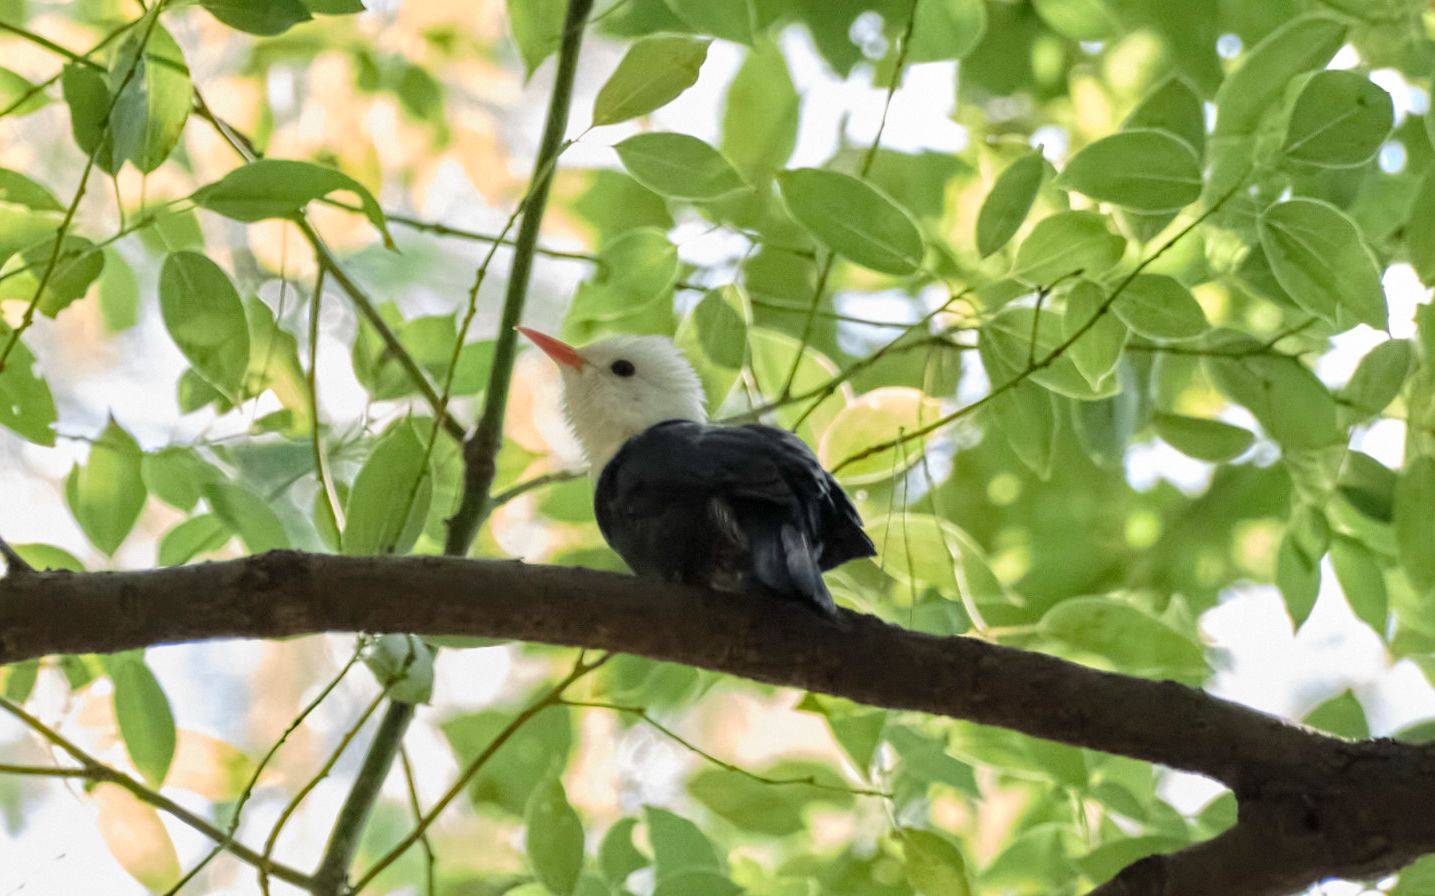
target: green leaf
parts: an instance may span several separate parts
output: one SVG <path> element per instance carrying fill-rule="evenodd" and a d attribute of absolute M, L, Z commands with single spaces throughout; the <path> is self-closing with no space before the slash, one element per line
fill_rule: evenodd
<path fill-rule="evenodd" d="M 907 584 L 917 583 L 929 586 L 950 599 L 960 600 L 963 596 L 978 603 L 1011 603 L 1012 598 L 995 574 L 984 551 L 974 538 L 954 523 L 931 514 L 904 512 L 870 519 L 865 528 L 877 548 L 883 570 L 898 581 Z"/>
<path fill-rule="evenodd" d="M 7 68 L 0 67 L 0 112 L 5 112 L 10 116 L 23 117 L 46 106 L 50 101 L 44 90 L 33 90 L 34 86 L 26 78 Z M 26 98 L 21 102 L 21 96 Z"/>
<path fill-rule="evenodd" d="M 1042 634 L 1104 658 L 1123 671 L 1138 674 L 1169 674 L 1187 676 L 1202 674 L 1208 669 L 1199 643 L 1160 619 L 1126 601 L 1109 597 L 1081 597 L 1064 599 L 1043 616 L 1038 627 Z"/>
<path fill-rule="evenodd" d="M 1013 275 L 1024 282 L 1041 286 L 1050 286 L 1062 277 L 1078 275 L 1095 276 L 1114 266 L 1125 252 L 1125 240 L 1108 230 L 1106 217 L 1091 211 L 1067 211 L 1048 216 L 1037 223 L 1018 249 Z"/>
<path fill-rule="evenodd" d="M 1361 321 L 1382 330 L 1386 327 L 1386 303 L 1378 267 L 1356 224 L 1340 210 L 1324 202 L 1305 198 L 1296 198 L 1268 207 L 1259 218 L 1258 226 L 1261 244 L 1279 284 L 1301 307 L 1345 329 Z"/>
<path fill-rule="evenodd" d="M 616 69 L 599 91 L 594 101 L 593 126 L 599 126 L 622 122 L 651 112 L 668 103 L 694 84 L 707 54 L 710 41 L 674 36 L 649 36 L 638 40 L 631 45 Z"/>
<path fill-rule="evenodd" d="M 7 699 L 14 703 L 23 705 L 30 695 L 38 678 L 40 664 L 37 658 L 0 667 L 0 680 L 3 684 L 0 693 Z"/>
<path fill-rule="evenodd" d="M 1095 882 L 1105 882 L 1129 865 L 1151 855 L 1173 852 L 1190 844 L 1187 839 L 1164 836 L 1144 836 L 1140 837 L 1124 837 L 1101 844 L 1076 861 L 1077 865 L 1088 878 Z"/>
<path fill-rule="evenodd" d="M 109 118 L 116 169 L 121 160 L 129 160 L 142 172 L 149 173 L 158 168 L 176 147 L 191 109 L 193 90 L 183 52 L 168 31 L 158 24 L 146 35 L 146 28 L 136 28 L 121 47 L 109 72 L 110 96 L 124 86 Z M 135 58 L 143 42 L 143 60 L 135 66 Z M 126 85 L 123 80 L 133 66 L 135 72 Z"/>
<path fill-rule="evenodd" d="M 142 454 L 136 441 L 111 417 L 106 427 L 92 444 L 87 462 L 72 469 L 66 483 L 67 502 L 82 530 L 93 545 L 107 555 L 112 555 L 129 534 L 146 502 L 147 493 L 141 478 Z"/>
<path fill-rule="evenodd" d="M 435 650 L 417 636 L 402 634 L 387 634 L 377 638 L 365 656 L 365 662 L 380 685 L 384 687 L 386 696 L 392 701 L 411 705 L 427 703 L 432 695 L 434 674 L 433 663 Z"/>
<path fill-rule="evenodd" d="M 562 0 L 506 0 L 509 24 L 525 68 L 525 78 L 530 77 L 547 57 L 557 52 L 561 42 L 567 4 Z"/>
<path fill-rule="evenodd" d="M 1390 896 L 1422 896 L 1435 891 L 1435 856 L 1426 856 L 1403 869 L 1395 886 L 1388 891 Z"/>
<path fill-rule="evenodd" d="M 568 801 L 561 781 L 555 776 L 535 787 L 527 803 L 525 811 L 525 847 L 535 875 L 555 896 L 571 896 L 577 885 L 584 858 L 584 833 L 580 818 Z"/>
<path fill-rule="evenodd" d="M 1277 550 L 1275 579 L 1295 628 L 1302 626 L 1313 609 L 1318 595 L 1321 575 L 1319 557 L 1312 557 L 1303 550 L 1293 533 L 1288 532 Z"/>
<path fill-rule="evenodd" d="M 191 511 L 202 496 L 202 488 L 206 483 L 220 481 L 224 477 L 218 470 L 200 458 L 193 448 L 175 446 L 144 454 L 142 466 L 143 480 L 150 493 L 160 500 L 180 510 Z"/>
<path fill-rule="evenodd" d="M 907 62 L 916 63 L 964 58 L 977 49 L 985 33 L 987 22 L 986 4 L 981 0 L 925 0 L 916 5 L 910 43 L 907 52 Z"/>
<path fill-rule="evenodd" d="M 860 771 L 865 772 L 869 769 L 883 740 L 888 714 L 887 710 L 862 706 L 846 700 L 809 693 L 805 695 L 796 708 L 800 710 L 821 714 L 833 737 Z"/>
<path fill-rule="evenodd" d="M 980 255 L 984 258 L 996 252 L 1010 241 L 1027 217 L 1050 167 L 1038 149 L 1018 157 L 1002 171 L 982 203 L 976 225 L 976 244 Z"/>
<path fill-rule="evenodd" d="M 12 546 L 21 557 L 34 568 L 38 570 L 65 570 L 75 572 L 85 572 L 85 566 L 73 555 L 62 549 L 48 544 L 36 543 L 34 544 L 16 544 Z"/>
<path fill-rule="evenodd" d="M 1343 410 L 1348 411 L 1359 421 L 1378 415 L 1396 398 L 1404 384 L 1414 356 L 1413 346 L 1408 340 L 1392 339 L 1379 344 L 1363 357 L 1347 385 L 1341 391 Z"/>
<path fill-rule="evenodd" d="M 1411 262 L 1422 282 L 1428 287 L 1435 284 L 1435 169 L 1431 169 L 1422 177 L 1411 201 L 1408 216 L 1404 230 L 1404 241 Z"/>
<path fill-rule="evenodd" d="M 62 212 L 63 208 L 56 198 L 47 188 L 21 172 L 0 168 L 0 202 L 10 203 L 34 210 Z"/>
<path fill-rule="evenodd" d="M 210 514 L 202 514 L 185 520 L 170 530 L 159 540 L 157 560 L 160 566 L 175 566 L 184 564 L 199 554 L 217 550 L 225 545 L 231 537 L 230 531 L 218 517 Z"/>
<path fill-rule="evenodd" d="M 748 53 L 727 91 L 724 106 L 720 147 L 723 155 L 749 180 L 755 182 L 765 181 L 785 165 L 796 144 L 800 100 L 794 88 L 783 52 L 771 41 L 761 41 Z"/>
<path fill-rule="evenodd" d="M 694 200 L 713 200 L 748 187 L 722 153 L 701 140 L 684 134 L 663 132 L 636 135 L 620 142 L 614 146 L 624 166 L 637 181 L 660 194 L 676 198 Z"/>
<path fill-rule="evenodd" d="M 1323 15 L 1308 15 L 1291 20 L 1271 33 L 1251 50 L 1238 67 L 1223 82 L 1216 96 L 1217 115 L 1215 127 L 1215 136 L 1222 137 L 1253 134 L 1266 113 L 1280 106 L 1280 100 L 1290 79 L 1303 72 L 1321 68 L 1327 63 L 1344 42 L 1347 27 L 1342 21 Z"/>
<path fill-rule="evenodd" d="M 225 25 L 255 35 L 272 36 L 281 34 L 296 24 L 312 20 L 310 9 L 300 0 L 199 0 L 199 4 Z"/>
<path fill-rule="evenodd" d="M 1078 369 L 1072 357 L 1064 352 L 1058 352 L 1067 337 L 1068 327 L 1062 310 L 1043 308 L 1040 313 L 1032 306 L 1009 306 L 1002 309 L 981 327 L 978 338 L 978 347 L 983 366 L 994 385 L 1010 381 L 1032 364 L 1030 380 L 1056 393 L 1084 401 L 1114 396 L 1120 388 L 1114 378 L 1107 377 L 1095 388 Z M 1071 325 L 1073 334 L 1081 327 L 1079 322 Z"/>
<path fill-rule="evenodd" d="M 1199 199 L 1202 187 L 1200 163 L 1193 148 L 1184 141 L 1164 130 L 1140 129 L 1120 132 L 1101 139 L 1080 150 L 1068 163 L 1057 179 L 1057 186 L 1079 192 L 1096 199 L 1147 212 L 1176 211 Z"/>
<path fill-rule="evenodd" d="M 1363 75 L 1347 70 L 1319 71 L 1306 81 L 1295 101 L 1287 127 L 1283 151 L 1289 159 L 1327 167 L 1351 167 L 1369 161 L 1388 137 L 1393 125 L 1393 105 L 1390 95 Z"/>
<path fill-rule="evenodd" d="M 104 251 L 103 264 L 98 293 L 100 310 L 108 333 L 118 333 L 134 327 L 139 322 L 139 284 L 134 270 L 119 252 L 110 249 Z"/>
<path fill-rule="evenodd" d="M 679 276 L 679 262 L 676 248 L 664 233 L 654 228 L 643 227 L 626 231 L 603 245 L 599 255 L 601 266 L 591 279 L 580 285 L 561 327 L 562 338 L 581 344 L 609 332 L 668 334 L 672 332 L 672 290 Z"/>
<path fill-rule="evenodd" d="M 723 869 L 713 845 L 694 823 L 668 810 L 652 806 L 645 806 L 644 815 L 648 830 L 648 838 L 653 848 L 657 880 L 661 882 L 681 872 L 703 871 L 721 874 Z"/>
<path fill-rule="evenodd" d="M 688 781 L 688 792 L 710 811 L 746 831 L 781 837 L 804 830 L 804 809 L 815 803 L 846 805 L 851 804 L 851 798 L 839 792 L 814 788 L 803 784 L 776 785 L 759 781 L 732 771 L 714 768 L 703 768 Z M 773 780 L 811 779 L 829 786 L 841 786 L 843 782 L 831 769 L 817 763 L 786 760 L 763 770 L 759 773 Z"/>
<path fill-rule="evenodd" d="M 1409 580 L 1419 591 L 1424 592 L 1435 586 L 1435 515 L 1430 511 L 1435 505 L 1435 458 L 1421 456 L 1407 463 L 1394 490 L 1394 517 L 1395 537 L 1399 558 Z"/>
<path fill-rule="evenodd" d="M 1094 389 L 1098 389 L 1116 367 L 1129 335 L 1127 327 L 1115 313 L 1101 313 L 1106 296 L 1103 290 L 1091 281 L 1082 279 L 1067 294 L 1063 317 L 1063 339 L 1069 339 L 1083 326 L 1095 317 L 1095 322 L 1067 349 L 1067 355 L 1080 373 Z"/>
<path fill-rule="evenodd" d="M 736 896 L 744 892 L 742 888 L 719 873 L 698 870 L 682 872 L 667 878 L 661 878 L 653 891 L 653 896 Z"/>
<path fill-rule="evenodd" d="M 1152 90 L 1128 116 L 1123 126 L 1128 129 L 1154 129 L 1170 133 L 1185 142 L 1199 158 L 1205 153 L 1205 118 L 1201 99 L 1182 77 L 1172 75 Z"/>
<path fill-rule="evenodd" d="M 751 324 L 752 312 L 746 291 L 735 285 L 706 293 L 678 327 L 673 340 L 693 365 L 703 383 L 708 406 L 712 410 L 719 408 L 737 380 L 747 355 L 747 331 Z"/>
<path fill-rule="evenodd" d="M 289 539 L 281 521 L 270 505 L 247 488 L 233 483 L 216 482 L 203 485 L 203 494 L 212 512 L 224 522 L 241 540 L 252 554 L 290 547 Z"/>
<path fill-rule="evenodd" d="M 433 488 L 433 478 L 425 448 L 426 435 L 419 435 L 410 421 L 401 421 L 380 439 L 353 482 L 345 506 L 346 526 L 344 536 L 344 552 L 351 555 L 382 555 L 407 553 L 418 537 L 428 510 Z"/>
<path fill-rule="evenodd" d="M 56 407 L 49 386 L 40 374 L 35 357 L 21 339 L 16 340 L 0 376 L 0 424 L 35 444 L 50 446 L 55 444 L 54 425 L 57 421 Z M 6 344 L 13 336 L 11 330 L 0 321 L 0 345 Z"/>
<path fill-rule="evenodd" d="M 1304 719 L 1305 724 L 1341 737 L 1353 740 L 1362 740 L 1370 737 L 1370 731 L 1364 710 L 1359 701 L 1351 691 L 1347 690 L 1317 706 Z"/>
<path fill-rule="evenodd" d="M 1013 451 L 1022 462 L 1043 480 L 1050 475 L 1058 428 L 1056 398 L 1050 391 L 1029 380 L 1022 382 L 998 396 L 991 404 L 990 417 L 1002 431 Z"/>
<path fill-rule="evenodd" d="M 720 3 L 713 3 L 706 0 L 663 0 L 664 5 L 687 28 L 675 29 L 710 35 L 739 43 L 751 45 L 781 10 L 781 5 L 770 0 L 730 0 Z"/>
<path fill-rule="evenodd" d="M 1140 274 L 1133 278 L 1112 306 L 1112 311 L 1134 332 L 1147 338 L 1175 340 L 1190 338 L 1202 334 L 1208 326 L 1203 310 L 1190 291 L 1172 278 L 1164 275 Z"/>
<path fill-rule="evenodd" d="M 1363 543 L 1343 535 L 1337 535 L 1330 545 L 1330 555 L 1335 574 L 1348 603 L 1355 615 L 1383 637 L 1387 632 L 1388 597 L 1382 565 L 1374 552 Z"/>
<path fill-rule="evenodd" d="M 649 864 L 647 857 L 637 850 L 633 843 L 633 832 L 638 823 L 636 818 L 623 818 L 611 826 L 602 839 L 598 853 L 598 861 L 604 878 L 615 887 L 621 887 L 631 874 Z"/>
<path fill-rule="evenodd" d="M 247 319 L 238 293 L 224 271 L 204 254 L 186 251 L 171 254 L 165 261 L 159 277 L 159 298 L 162 317 L 172 338 L 196 371 L 233 402 L 243 395 L 244 376 L 249 364 L 250 347 Z"/>
<path fill-rule="evenodd" d="M 908 882 L 920 896 L 970 896 L 972 890 L 965 859 L 957 846 L 945 837 L 931 831 L 903 827 L 898 833 L 902 844 Z"/>
<path fill-rule="evenodd" d="M 919 390 L 904 386 L 885 386 L 864 394 L 843 409 L 825 429 L 816 451 L 824 466 L 834 468 L 850 457 L 876 445 L 896 439 L 938 419 L 941 415 L 940 403 Z M 920 461 L 925 440 L 912 440 L 843 466 L 838 476 L 844 483 L 855 484 L 882 481 Z"/>
<path fill-rule="evenodd" d="M 134 766 L 154 788 L 159 788 L 163 783 L 173 759 L 176 743 L 175 725 L 169 702 L 160 684 L 146 664 L 141 650 L 101 657 L 114 686 L 114 709 L 121 736 Z"/>
<path fill-rule="evenodd" d="M 903 275 L 914 273 L 923 263 L 924 245 L 921 233 L 908 213 L 875 188 L 852 176 L 822 169 L 805 168 L 786 171 L 777 176 L 784 202 L 794 218 L 828 248 L 856 263 L 884 273 Z"/>
<path fill-rule="evenodd" d="M 364 12 L 365 8 L 363 0 L 305 0 L 306 4 L 313 14 L 338 15 L 352 14 Z"/>
<path fill-rule="evenodd" d="M 1157 434 L 1165 441 L 1187 456 L 1212 463 L 1219 463 L 1233 459 L 1248 450 L 1254 440 L 1254 434 L 1243 428 L 1215 420 L 1158 412 L 1152 417 Z"/>
<path fill-rule="evenodd" d="M 565 707 L 550 707 L 540 712 L 515 732 L 490 756 L 469 784 L 470 799 L 477 805 L 493 804 L 515 815 L 522 815 L 532 791 L 543 780 L 561 772 L 568 760 L 573 740 L 570 714 Z M 441 726 L 461 765 L 465 765 L 490 747 L 496 737 L 511 723 L 515 709 L 493 709 L 447 719 Z"/>
<path fill-rule="evenodd" d="M 1212 348 L 1229 354 L 1205 356 L 1203 362 L 1218 388 L 1232 400 L 1249 409 L 1274 440 L 1289 449 L 1328 447 L 1341 441 L 1344 435 L 1336 423 L 1336 405 L 1330 393 L 1315 375 L 1296 358 L 1258 353 L 1262 344 L 1247 336 L 1223 333 L 1211 343 Z"/>
<path fill-rule="evenodd" d="M 383 212 L 371 193 L 359 182 L 337 170 L 307 162 L 283 159 L 261 159 L 235 169 L 216 182 L 201 188 L 192 197 L 196 204 L 211 211 L 242 222 L 252 222 L 270 218 L 289 218 L 301 213 L 307 203 L 336 191 L 349 191 L 358 198 L 365 215 L 382 235 L 386 246 L 393 248 Z"/>
<path fill-rule="evenodd" d="M 110 128 L 111 92 L 109 83 L 103 73 L 80 62 L 71 62 L 63 68 L 61 81 L 63 98 L 69 108 L 72 134 L 76 145 L 85 155 L 93 155 L 96 164 L 101 170 L 112 174 L 118 171 L 124 160 L 115 156 Z"/>
<path fill-rule="evenodd" d="M 40 291 L 42 279 L 44 286 L 37 309 L 46 316 L 54 317 L 75 301 L 84 297 L 104 269 L 105 253 L 96 249 L 95 244 L 85 237 L 69 234 L 61 241 L 59 254 L 55 254 L 55 242 L 53 238 L 27 248 L 9 263 L 0 282 L 0 299 L 18 299 L 28 302 Z"/>

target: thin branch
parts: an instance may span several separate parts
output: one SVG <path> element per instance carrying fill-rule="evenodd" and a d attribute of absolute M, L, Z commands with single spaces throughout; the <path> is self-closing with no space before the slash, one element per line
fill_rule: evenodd
<path fill-rule="evenodd" d="M 6 569 L 6 574 L 10 576 L 17 576 L 35 572 L 34 568 L 17 553 L 14 549 L 4 538 L 0 536 L 0 558 L 4 558 Z"/>
<path fill-rule="evenodd" d="M 534 164 L 529 201 L 522 216 L 495 343 L 493 359 L 481 418 L 464 447 L 464 477 L 459 507 L 450 519 L 444 553 L 465 554 L 492 505 L 491 492 L 517 346 L 515 328 L 521 321 L 534 254 L 553 176 L 553 162 L 562 150 L 585 23 L 593 0 L 569 0 L 544 132 Z"/>
<path fill-rule="evenodd" d="M 413 830 L 358 878 L 349 892 L 356 895 L 380 873 L 398 859 L 411 847 L 422 838 L 439 816 L 463 791 L 471 780 L 500 748 L 529 721 L 547 708 L 560 704 L 565 690 L 579 679 L 600 667 L 610 659 L 613 654 L 605 654 L 593 662 L 585 662 L 581 656 L 570 672 L 555 685 L 517 714 L 463 770 L 450 787 L 420 820 Z"/>
<path fill-rule="evenodd" d="M 404 778 L 410 806 L 416 824 L 422 823 L 424 814 L 419 797 L 412 765 L 407 749 L 400 749 L 400 763 Z M 425 891 L 428 896 L 433 896 L 437 893 L 436 884 L 436 856 L 426 831 L 420 838 L 419 843 L 424 856 L 425 878 Z"/>
<path fill-rule="evenodd" d="M 44 270 L 37 283 L 34 294 L 25 309 L 17 326 L 12 329 L 4 346 L 0 350 L 0 375 L 4 372 L 6 363 L 23 333 L 33 324 L 34 316 L 57 267 L 63 245 L 87 188 L 88 181 L 111 133 L 111 119 L 119 101 L 145 59 L 149 40 L 158 21 L 159 14 L 168 0 L 159 0 L 148 13 L 149 19 L 134 56 L 109 100 L 100 124 L 99 134 L 82 170 L 78 186 L 53 237 L 53 244 Z M 12 25 L 0 23 L 0 27 L 22 36 L 76 61 L 83 58 L 46 39 Z"/>
<path fill-rule="evenodd" d="M 223 832 L 192 812 L 126 774 L 103 764 L 17 705 L 4 697 L 0 697 L 0 708 L 9 713 L 45 740 L 69 755 L 81 765 L 85 777 L 90 780 L 119 786 L 141 801 L 169 814 L 177 820 L 216 842 L 227 844 L 227 850 L 240 859 L 264 870 L 281 880 L 306 889 L 311 885 L 310 877 L 288 866 L 268 860 L 254 851 L 233 840 Z"/>
<path fill-rule="evenodd" d="M 311 415 L 310 447 L 321 498 L 320 503 L 335 534 L 335 543 L 339 552 L 343 552 L 343 541 L 346 524 L 342 515 L 341 506 L 321 442 L 321 426 L 317 382 L 319 331 L 319 324 L 326 267 L 321 265 L 318 269 L 313 289 L 308 326 L 308 342 L 309 364 L 305 379 Z"/>
<path fill-rule="evenodd" d="M 1051 365 L 1100 320 L 1140 273 L 1217 212 L 1245 183 L 1240 181 L 1217 199 L 1151 254 L 1138 263 L 1127 276 L 1123 278 L 1088 319 L 1036 363 L 1028 366 L 975 401 L 933 422 L 904 433 L 895 439 L 880 442 L 849 455 L 832 468 L 835 473 L 856 462 L 916 438 L 920 438 L 974 413 L 1024 382 L 1036 372 Z"/>
<path fill-rule="evenodd" d="M 550 485 L 581 478 L 589 474 L 586 469 L 568 469 L 544 473 L 522 481 L 507 489 L 494 495 L 492 499 L 492 506 L 498 507 L 530 491 Z"/>
<path fill-rule="evenodd" d="M 225 839 L 221 841 L 182 878 L 167 891 L 163 896 L 175 896 L 211 862 L 233 842 L 241 822 L 243 812 L 264 772 L 279 750 L 293 733 L 327 698 L 347 675 L 362 655 L 363 643 L 358 646 L 348 660 L 320 691 L 291 721 L 256 765 L 240 794 L 225 832 Z"/>
<path fill-rule="evenodd" d="M 384 691 L 380 690 L 360 715 L 343 734 L 323 765 L 293 796 L 281 812 L 266 839 L 263 849 L 263 855 L 267 859 L 271 856 L 282 831 L 290 819 L 310 793 L 327 777 L 352 742 L 383 701 Z M 314 886 L 319 893 L 330 884 L 326 866 L 322 861 L 314 876 Z M 261 870 L 259 878 L 261 889 L 267 894 L 269 890 L 268 876 Z M 340 874 L 345 870 L 341 866 Z"/>
<path fill-rule="evenodd" d="M 507 237 L 508 226 L 496 235 L 459 227 L 386 210 L 384 214 L 385 220 L 417 231 L 431 233 L 435 235 L 509 247 L 516 247 L 516 240 Z M 534 246 L 534 254 L 555 259 L 578 261 L 601 266 L 603 261 L 595 254 L 579 251 L 559 250 L 542 246 Z M 331 197 L 326 197 L 320 200 L 324 204 L 356 213 L 365 211 L 360 205 Z"/>
<path fill-rule="evenodd" d="M 858 174 L 863 181 L 867 178 L 876 159 L 885 130 L 893 99 L 902 79 L 915 23 L 915 16 L 918 0 L 912 0 L 904 30 L 898 41 L 896 58 L 891 78 L 887 88 L 878 129 L 862 161 Z M 778 401 L 785 401 L 789 396 L 806 348 L 810 342 L 818 312 L 836 256 L 833 251 L 823 253 L 808 310 L 804 320 L 798 347 L 790 367 L 778 392 Z"/>
<path fill-rule="evenodd" d="M 694 744 L 653 718 L 645 708 L 597 701 L 580 701 L 563 699 L 560 703 L 572 707 L 600 709 L 631 715 L 639 719 L 669 739 L 713 765 L 724 770 L 738 774 L 761 784 L 777 786 L 802 785 L 826 791 L 856 796 L 876 797 L 889 799 L 893 796 L 889 792 L 867 788 L 856 788 L 819 782 L 814 775 L 781 778 L 762 775 L 721 759 Z"/>

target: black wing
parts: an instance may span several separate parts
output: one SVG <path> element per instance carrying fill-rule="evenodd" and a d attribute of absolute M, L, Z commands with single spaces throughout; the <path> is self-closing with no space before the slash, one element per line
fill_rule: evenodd
<path fill-rule="evenodd" d="M 820 573 L 847 560 L 876 553 L 850 500 L 800 439 L 784 430 L 759 425 L 721 427 L 688 421 L 670 421 L 655 425 L 627 442 L 602 472 L 595 496 L 596 515 L 604 536 L 635 572 L 734 590 L 760 590 L 808 600 L 829 611 L 833 605 Z"/>

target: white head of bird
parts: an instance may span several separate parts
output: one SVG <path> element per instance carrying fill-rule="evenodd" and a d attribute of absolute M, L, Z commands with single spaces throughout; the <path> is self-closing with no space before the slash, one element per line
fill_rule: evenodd
<path fill-rule="evenodd" d="M 556 362 L 562 375 L 564 412 L 588 460 L 595 480 L 625 441 L 659 422 L 676 419 L 700 421 L 706 420 L 704 394 L 701 381 L 680 350 L 666 337 L 619 335 L 576 348 L 535 330 L 519 327 L 520 331 Z"/>

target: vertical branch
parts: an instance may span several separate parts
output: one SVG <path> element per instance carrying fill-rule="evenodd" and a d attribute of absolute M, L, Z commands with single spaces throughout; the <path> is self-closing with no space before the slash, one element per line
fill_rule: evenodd
<path fill-rule="evenodd" d="M 463 449 L 464 477 L 460 506 L 448 523 L 445 554 L 464 556 L 491 506 L 491 493 L 516 350 L 516 326 L 520 323 L 540 229 L 557 157 L 562 152 L 583 30 L 594 0 L 569 0 L 558 57 L 555 82 L 518 234 L 481 419 Z M 390 704 L 337 819 L 315 877 L 315 896 L 342 893 L 359 839 L 384 781 L 400 750 L 403 736 L 415 713 L 414 705 L 395 702 Z"/>
<path fill-rule="evenodd" d="M 535 162 L 530 194 L 519 229 L 481 418 L 464 447 L 464 482 L 459 508 L 450 520 L 444 553 L 465 555 L 492 504 L 490 498 L 517 345 L 515 328 L 521 321 L 536 246 L 552 180 L 555 159 L 563 145 L 584 24 L 592 6 L 592 0 L 569 0 L 553 89 L 541 144 Z"/>

